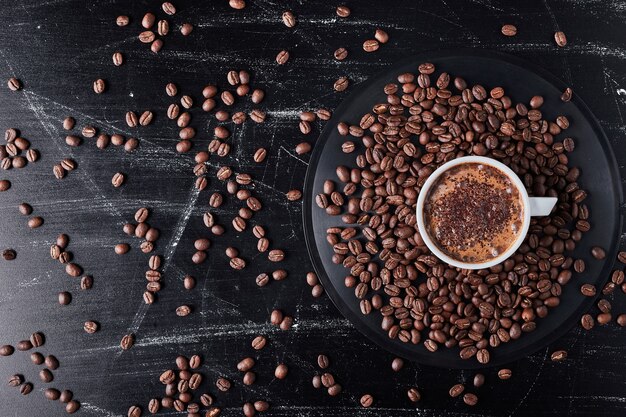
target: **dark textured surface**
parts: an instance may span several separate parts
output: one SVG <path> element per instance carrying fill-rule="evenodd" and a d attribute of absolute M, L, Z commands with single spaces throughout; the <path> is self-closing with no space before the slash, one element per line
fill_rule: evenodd
<path fill-rule="evenodd" d="M 297 130 L 298 111 L 336 106 L 345 95 L 332 92 L 334 79 L 347 75 L 353 83 L 347 92 L 391 63 L 423 50 L 467 46 L 505 51 L 529 59 L 568 82 L 598 116 L 615 149 L 622 176 L 625 172 L 626 51 L 623 44 L 626 3 L 614 1 L 491 2 L 487 1 L 441 2 L 349 2 L 353 12 L 349 19 L 336 19 L 332 2 L 287 2 L 252 1 L 244 11 L 232 11 L 225 0 L 212 2 L 176 1 L 179 13 L 168 20 L 175 26 L 159 56 L 138 42 L 139 22 L 145 12 L 154 10 L 161 19 L 160 2 L 34 0 L 17 2 L 0 2 L 0 128 L 17 127 L 43 155 L 40 161 L 19 171 L 0 172 L 0 177 L 12 180 L 12 188 L 0 196 L 0 248 L 15 247 L 19 256 L 12 262 L 0 261 L 0 343 L 15 343 L 38 329 L 48 336 L 42 352 L 56 354 L 61 363 L 52 386 L 72 389 L 83 405 L 81 415 L 124 417 L 129 406 L 163 394 L 157 375 L 173 364 L 176 354 L 203 354 L 204 389 L 215 394 L 214 379 L 222 374 L 235 381 L 234 390 L 216 397 L 226 416 L 240 415 L 243 401 L 265 398 L 273 404 L 269 416 L 460 416 L 470 414 L 490 416 L 623 415 L 626 404 L 625 333 L 614 324 L 587 332 L 577 327 L 546 350 L 511 365 L 513 379 L 498 382 L 494 369 L 486 370 L 487 384 L 478 391 L 479 404 L 471 409 L 446 394 L 452 384 L 471 380 L 474 373 L 442 370 L 410 363 L 397 375 L 389 369 L 392 356 L 367 341 L 341 317 L 326 297 L 314 301 L 303 277 L 310 267 L 303 240 L 300 204 L 286 202 L 284 191 L 301 187 L 309 156 L 296 157 L 293 148 L 302 140 L 314 141 L 318 127 L 306 138 Z M 164 116 L 171 99 L 164 94 L 165 83 L 172 80 L 199 102 L 201 87 L 210 82 L 226 87 L 225 72 L 231 68 L 252 70 L 254 84 L 269 91 L 260 108 L 268 111 L 268 121 L 261 126 L 250 121 L 233 129 L 231 158 L 210 160 L 210 186 L 199 194 L 193 189 L 193 153 L 180 156 L 173 151 L 178 129 Z M 274 267 L 257 253 L 249 231 L 237 235 L 229 223 L 239 204 L 230 200 L 217 214 L 229 231 L 216 239 L 205 264 L 196 267 L 191 261 L 193 239 L 209 235 L 201 221 L 211 191 L 225 188 L 212 175 L 221 163 L 251 174 L 265 207 L 252 221 L 267 226 L 272 245 L 287 250 L 288 279 L 257 289 L 253 277 Z M 156 304 L 146 309 L 141 301 L 147 257 L 138 250 L 138 241 L 125 236 L 120 229 L 140 205 L 152 208 L 151 224 L 163 230 L 156 251 L 166 257 L 163 289 Z M 0 388 L 0 416 L 65 415 L 58 403 L 47 403 L 40 391 L 44 388 L 26 353 L 0 359 L 0 382 L 17 371 L 35 383 L 35 391 L 25 398 L 3 382 Z M 80 128 L 89 123 L 106 132 L 138 136 L 141 147 L 131 155 L 116 147 L 98 151 L 92 138 L 79 148 L 66 147 L 61 122 L 66 115 L 74 115 Z M 47 251 L 59 232 L 68 232 L 76 259 L 95 280 L 94 289 L 84 293 Z M 332 371 L 346 390 L 334 399 L 310 387 L 317 353 L 329 353 Z M 258 355 L 258 384 L 243 388 L 235 365 L 242 357 L 253 354 L 249 341 L 258 333 L 269 336 L 269 346 Z M 205 148 L 216 121 L 195 108 L 192 125 L 200 131 L 193 150 Z M 123 121 L 125 111 L 154 110 L 156 119 L 150 127 L 130 130 Z M 296 326 L 287 333 L 268 325 L 269 312 L 276 307 L 295 317 Z M 16 206 L 27 200 L 46 221 L 39 230 L 29 230 Z M 368 55 L 360 47 L 378 26 L 388 30 L 391 42 Z M 233 273 L 222 250 L 233 241 L 250 266 Z M 80 166 L 61 181 L 54 179 L 51 165 L 72 156 Z M 137 346 L 123 354 L 118 342 L 129 330 L 137 333 Z M 273 367 L 282 360 L 292 368 L 286 381 L 273 380 Z M 287 7 L 299 18 L 295 29 L 285 28 L 279 17 Z M 24 82 L 25 90 L 11 94 L 3 82 L 13 74 Z M 267 164 L 255 165 L 250 157 L 259 145 L 269 149 Z M 108 92 L 96 97 L 90 86 L 98 76 L 108 80 Z M 520 31 L 516 38 L 504 38 L 499 31 L 502 23 L 515 23 Z M 365 410 L 358 406 L 358 397 L 367 391 L 376 397 L 375 407 Z M 552 38 L 557 27 L 566 32 L 570 44 L 558 50 Z M 126 185 L 114 190 L 109 181 L 117 170 L 129 174 Z M 82 332 L 83 321 L 91 319 L 101 323 L 101 331 L 91 336 Z M 406 388 L 419 386 L 423 399 L 417 406 L 407 401 Z M 181 287 L 186 272 L 197 277 L 199 287 L 189 293 Z M 59 290 L 73 291 L 73 304 L 61 308 L 56 299 Z M 122 258 L 113 254 L 114 244 L 129 241 L 134 249 Z M 557 364 L 548 360 L 551 350 L 568 349 L 568 360 Z M 290 50 L 293 58 L 280 68 L 273 59 L 281 48 Z M 346 62 L 335 62 L 331 53 L 341 45 L 352 52 Z M 184 39 L 175 28 L 186 20 L 196 25 L 192 35 Z M 124 52 L 128 62 L 117 69 L 110 61 L 115 49 Z M 623 293 L 616 291 L 612 305 L 615 313 L 626 311 Z M 174 309 L 185 302 L 195 311 L 186 318 L 175 317 Z M 115 27 L 115 16 L 124 13 L 133 17 L 129 28 Z M 252 108 L 247 100 L 237 108 Z"/>

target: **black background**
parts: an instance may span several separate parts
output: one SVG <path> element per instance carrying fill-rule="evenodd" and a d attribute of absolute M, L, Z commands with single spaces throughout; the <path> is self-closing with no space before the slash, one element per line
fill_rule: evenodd
<path fill-rule="evenodd" d="M 2 1 L 0 8 L 0 80 L 16 76 L 24 82 L 24 91 L 14 93 L 0 88 L 0 128 L 15 127 L 43 153 L 40 161 L 23 169 L 0 172 L 0 177 L 12 180 L 12 188 L 0 196 L 0 245 L 17 249 L 17 260 L 0 262 L 0 344 L 17 342 L 39 329 L 48 337 L 42 352 L 56 354 L 61 363 L 52 386 L 71 389 L 82 404 L 82 415 L 123 417 L 131 403 L 146 405 L 149 398 L 164 394 L 157 375 L 174 364 L 175 355 L 199 353 L 204 357 L 202 390 L 217 394 L 213 381 L 222 374 L 235 382 L 232 391 L 215 395 L 226 416 L 240 415 L 243 401 L 265 399 L 273 404 L 269 416 L 426 416 L 623 415 L 626 406 L 625 333 L 614 324 L 588 332 L 576 327 L 551 347 L 511 365 L 513 379 L 498 381 L 494 369 L 486 369 L 487 384 L 477 392 L 480 403 L 472 409 L 446 395 L 450 385 L 472 380 L 472 371 L 450 371 L 410 363 L 398 374 L 389 369 L 392 356 L 366 340 L 341 317 L 326 297 L 314 301 L 303 277 L 311 269 L 303 240 L 300 203 L 288 203 L 283 193 L 302 186 L 309 156 L 295 156 L 294 146 L 302 140 L 314 141 L 321 124 L 307 137 L 297 129 L 298 112 L 321 107 L 333 108 L 359 83 L 398 60 L 421 51 L 457 47 L 475 47 L 509 52 L 539 64 L 569 83 L 598 116 L 615 149 L 623 177 L 626 158 L 623 113 L 626 109 L 624 29 L 626 6 L 618 1 L 507 2 L 471 1 L 421 2 L 348 2 L 353 14 L 347 19 L 337 19 L 333 2 L 250 1 L 245 11 L 232 11 L 225 1 L 175 1 L 180 13 L 168 18 L 173 28 L 158 56 L 137 40 L 142 15 L 149 10 L 164 18 L 158 1 Z M 250 69 L 253 85 L 267 90 L 267 99 L 258 107 L 269 112 L 265 125 L 250 121 L 233 128 L 232 153 L 227 160 L 211 158 L 208 189 L 200 193 L 193 191 L 193 152 L 181 156 L 174 151 L 178 128 L 164 116 L 171 99 L 163 91 L 168 80 L 200 102 L 202 85 L 213 82 L 225 88 L 227 70 Z M 210 235 L 200 221 L 211 192 L 225 188 L 212 175 L 222 163 L 254 176 L 254 187 L 266 207 L 251 223 L 266 225 L 273 246 L 286 249 L 289 278 L 258 289 L 253 277 L 276 267 L 257 254 L 250 231 L 237 234 L 229 225 L 238 203 L 231 200 L 217 212 L 228 233 L 216 239 L 206 262 L 198 267 L 191 262 L 194 239 Z M 153 209 L 149 222 L 163 231 L 155 252 L 165 256 L 164 288 L 155 304 L 146 309 L 141 299 L 147 258 L 120 229 L 141 205 Z M 34 382 L 36 391 L 25 397 L 3 383 L 0 389 L 0 416 L 65 415 L 59 403 L 47 403 L 40 391 L 44 388 L 26 354 L 19 353 L 0 360 L 0 381 L 18 371 Z M 139 137 L 141 147 L 131 155 L 113 146 L 102 152 L 90 138 L 79 148 L 66 147 L 61 122 L 67 114 L 76 117 L 79 128 L 90 123 L 105 132 Z M 61 231 L 71 235 L 69 248 L 96 284 L 86 293 L 48 255 L 49 246 Z M 345 392 L 335 399 L 310 386 L 318 352 L 330 355 L 332 370 Z M 256 334 L 268 335 L 269 347 L 257 354 L 257 384 L 244 388 L 235 365 L 243 356 L 254 355 L 249 343 Z M 199 131 L 193 150 L 205 149 L 216 121 L 195 107 L 192 124 Z M 129 129 L 124 122 L 125 111 L 150 109 L 157 115 L 151 127 Z M 371 55 L 361 51 L 361 45 L 379 26 L 390 33 L 390 42 Z M 16 205 L 27 200 L 46 221 L 40 229 L 29 230 Z M 286 333 L 268 324 L 271 309 L 280 308 L 295 317 L 295 327 Z M 230 269 L 223 249 L 229 244 L 239 247 L 249 267 L 236 273 Z M 63 180 L 54 179 L 51 167 L 65 157 L 73 157 L 80 166 Z M 137 346 L 122 354 L 118 341 L 130 330 L 137 334 Z M 353 83 L 346 93 L 335 93 L 331 87 L 338 76 L 348 76 Z M 284 382 L 273 379 L 273 369 L 279 361 L 290 365 L 290 374 Z M 288 8 L 299 18 L 296 28 L 285 28 L 279 16 Z M 257 166 L 250 158 L 259 145 L 269 149 L 267 162 Z M 358 398 L 367 391 L 376 397 L 375 407 L 366 410 L 358 407 Z M 424 399 L 416 406 L 406 399 L 406 389 L 417 385 Z M 81 330 L 84 320 L 98 320 L 102 331 L 90 336 Z M 570 355 L 564 363 L 552 363 L 548 355 L 556 348 L 566 349 Z M 618 290 L 612 298 L 614 316 L 625 311 L 624 295 Z M 116 190 L 109 179 L 117 170 L 128 174 L 127 184 Z M 55 301 L 60 290 L 73 291 L 73 303 L 63 308 Z M 505 39 L 499 32 L 503 23 L 517 24 L 519 35 Z M 567 33 L 569 45 L 556 48 L 552 34 L 559 28 Z M 91 82 L 100 77 L 108 81 L 107 93 L 96 96 Z M 282 48 L 291 51 L 291 60 L 280 68 L 273 59 Z M 347 61 L 335 62 L 331 53 L 342 45 L 351 51 Z M 196 290 L 183 290 L 182 277 L 188 273 L 199 279 Z M 122 258 L 113 253 L 114 244 L 129 242 L 134 248 Z M 183 302 L 193 306 L 193 314 L 182 319 L 173 312 Z M 176 29 L 185 21 L 195 25 L 193 34 L 185 39 Z M 118 14 L 130 14 L 132 25 L 120 29 L 114 23 Z M 117 49 L 125 54 L 126 64 L 113 67 L 110 56 Z M 251 110 L 251 102 L 239 100 L 236 109 Z"/>

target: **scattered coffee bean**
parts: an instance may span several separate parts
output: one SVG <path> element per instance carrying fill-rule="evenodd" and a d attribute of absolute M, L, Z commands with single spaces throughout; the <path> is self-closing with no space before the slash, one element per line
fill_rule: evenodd
<path fill-rule="evenodd" d="M 13 354 L 15 350 L 13 346 L 9 345 L 4 345 L 0 346 L 0 356 L 9 356 Z"/>
<path fill-rule="evenodd" d="M 591 253 L 592 255 L 595 259 L 600 260 L 604 259 L 606 256 L 604 249 L 598 246 L 594 246 L 593 248 L 592 246 Z"/>
<path fill-rule="evenodd" d="M 105 81 L 102 79 L 97 79 L 93 84 L 93 89 L 96 94 L 101 94 L 105 91 L 106 85 Z"/>
<path fill-rule="evenodd" d="M 565 360 L 567 357 L 567 352 L 564 350 L 560 350 L 553 352 L 551 355 L 551 360 L 557 362 Z"/>
<path fill-rule="evenodd" d="M 3 249 L 2 255 L 3 259 L 9 261 L 14 260 L 16 257 L 16 251 L 12 249 L 5 249 L 4 251 Z"/>
<path fill-rule="evenodd" d="M 216 386 L 220 391 L 225 392 L 229 390 L 231 386 L 231 385 L 230 381 L 225 378 L 221 377 L 217 379 Z"/>
<path fill-rule="evenodd" d="M 185 305 L 182 305 L 176 308 L 176 315 L 180 317 L 184 317 L 190 314 L 191 313 L 191 309 L 189 306 Z"/>
<path fill-rule="evenodd" d="M 88 321 L 84 323 L 84 331 L 89 334 L 92 334 L 98 331 L 99 330 L 99 326 L 96 322 L 92 321 Z"/>
<path fill-rule="evenodd" d="M 463 397 L 463 399 L 464 403 L 470 406 L 472 406 L 476 405 L 478 401 L 478 397 L 474 394 L 470 393 L 466 393 Z"/>
<path fill-rule="evenodd" d="M 23 395 L 27 395 L 31 393 L 33 388 L 33 384 L 29 382 L 25 382 L 27 383 L 22 384 L 20 388 L 20 393 Z"/>
<path fill-rule="evenodd" d="M 571 99 L 573 95 L 573 92 L 571 88 L 567 87 L 564 91 L 560 97 L 561 101 L 565 102 L 569 102 Z"/>
<path fill-rule="evenodd" d="M 565 33 L 561 31 L 557 31 L 556 33 L 555 31 L 554 37 L 556 44 L 560 47 L 564 47 L 567 43 L 567 41 Z"/>
<path fill-rule="evenodd" d="M 9 376 L 8 385 L 11 387 L 16 387 L 22 385 L 22 384 L 24 381 L 24 379 L 22 375 L 18 374 L 15 374 L 10 377 Z"/>
<path fill-rule="evenodd" d="M 79 410 L 80 408 L 80 404 L 79 402 L 75 400 L 70 400 L 72 401 L 67 402 L 65 409 L 68 414 L 72 414 Z"/>
<path fill-rule="evenodd" d="M 452 386 L 449 391 L 449 395 L 454 398 L 459 396 L 464 392 L 465 388 L 463 384 L 457 384 L 453 386 Z"/>
<path fill-rule="evenodd" d="M 59 390 L 52 388 L 48 388 L 44 390 L 44 394 L 45 398 L 49 400 L 54 401 L 58 400 L 61 394 Z"/>
<path fill-rule="evenodd" d="M 343 5 L 342 6 L 338 6 L 336 9 L 336 15 L 342 18 L 345 18 L 349 16 L 351 12 L 349 8 L 347 6 Z"/>
<path fill-rule="evenodd" d="M 376 39 L 369 39 L 371 40 L 366 40 L 363 44 L 363 50 L 366 52 L 373 52 L 379 49 L 380 44 L 379 43 Z"/>
<path fill-rule="evenodd" d="M 121 340 L 120 345 L 123 350 L 127 350 L 131 348 L 134 345 L 135 341 L 135 335 L 131 333 L 131 334 L 124 335 Z"/>
<path fill-rule="evenodd" d="M 517 27 L 513 25 L 509 24 L 506 24 L 502 26 L 501 31 L 503 35 L 511 37 L 516 35 L 517 33 Z"/>
<path fill-rule="evenodd" d="M 282 17 L 283 22 L 287 27 L 291 28 L 295 26 L 296 24 L 296 19 L 294 15 L 291 11 L 287 11 L 283 12 Z"/>
<path fill-rule="evenodd" d="M 118 172 L 113 175 L 111 182 L 114 187 L 117 188 L 124 184 L 125 180 L 125 175 L 122 173 Z"/>
<path fill-rule="evenodd" d="M 346 90 L 348 86 L 349 82 L 347 77 L 341 77 L 335 81 L 334 86 L 334 90 L 338 92 L 340 92 Z"/>
<path fill-rule="evenodd" d="M 502 380 L 506 380 L 510 379 L 512 375 L 512 371 L 509 369 L 505 368 L 498 370 L 498 377 Z"/>
<path fill-rule="evenodd" d="M 371 407 L 374 401 L 374 399 L 372 395 L 368 394 L 364 394 L 360 399 L 360 403 L 362 407 L 367 408 Z"/>
<path fill-rule="evenodd" d="M 22 85 L 21 81 L 14 77 L 11 77 L 7 82 L 8 88 L 12 91 L 17 91 L 22 89 Z"/>
<path fill-rule="evenodd" d="M 475 375 L 473 381 L 473 385 L 478 388 L 484 385 L 485 379 L 484 375 L 480 373 L 479 373 Z"/>
<path fill-rule="evenodd" d="M 17 343 L 16 347 L 18 351 L 25 351 L 29 350 L 33 348 L 33 346 L 30 340 L 22 340 Z"/>
<path fill-rule="evenodd" d="M 289 59 L 290 55 L 288 51 L 284 50 L 283 50 L 279 52 L 276 57 L 276 62 L 280 65 L 284 65 Z"/>
<path fill-rule="evenodd" d="M 626 314 L 621 314 L 617 316 L 616 321 L 619 326 L 622 327 L 626 326 Z"/>
<path fill-rule="evenodd" d="M 54 378 L 52 373 L 47 369 L 41 369 L 39 373 L 40 380 L 45 383 L 48 383 L 52 381 L 53 379 Z"/>
<path fill-rule="evenodd" d="M 33 208 L 27 203 L 21 203 L 18 207 L 18 209 L 21 215 L 25 215 L 26 216 L 32 214 Z"/>
<path fill-rule="evenodd" d="M 53 355 L 49 355 L 45 357 L 45 361 L 44 361 L 47 368 L 51 370 L 57 370 L 59 366 L 59 362 L 57 358 Z"/>
<path fill-rule="evenodd" d="M 28 227 L 32 229 L 39 228 L 43 223 L 44 222 L 42 217 L 36 216 L 29 219 L 27 225 L 28 223 Z"/>
<path fill-rule="evenodd" d="M 421 397 L 421 395 L 417 388 L 411 388 L 407 391 L 407 395 L 410 401 L 412 402 L 416 402 L 420 401 Z"/>
<path fill-rule="evenodd" d="M 337 60 L 341 61 L 347 58 L 348 54 L 348 52 L 346 48 L 341 47 L 334 51 L 334 58 Z"/>

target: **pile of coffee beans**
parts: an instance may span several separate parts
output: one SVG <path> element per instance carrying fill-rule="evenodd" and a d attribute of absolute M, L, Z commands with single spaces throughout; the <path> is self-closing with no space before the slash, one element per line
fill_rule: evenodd
<path fill-rule="evenodd" d="M 421 343 L 432 353 L 442 346 L 450 348 L 458 346 L 461 358 L 489 362 L 490 350 L 534 330 L 538 320 L 559 304 L 562 286 L 572 278 L 576 263 L 582 263 L 568 255 L 591 227 L 589 210 L 584 201 L 587 195 L 578 183 L 581 170 L 570 165 L 568 155 L 575 147 L 573 138 L 558 139 L 570 126 L 566 115 L 548 121 L 542 114 L 543 97 L 535 96 L 527 103 L 514 103 L 501 86 L 487 90 L 483 85 L 469 85 L 464 79 L 442 72 L 437 75 L 433 63 L 422 63 L 416 73 L 399 74 L 397 82 L 385 85 L 386 102 L 378 103 L 355 124 L 340 122 L 337 127 L 339 134 L 346 138 L 341 150 L 355 154 L 355 167 L 337 166 L 335 180 L 329 179 L 315 200 L 329 216 L 338 216 L 343 225 L 327 229 L 327 239 L 334 252 L 332 262 L 346 266 L 350 273 L 345 279 L 345 285 L 354 290 L 364 315 L 377 310 L 382 317 L 381 328 L 393 339 L 415 344 Z M 552 215 L 541 218 L 532 218 L 528 236 L 514 256 L 493 268 L 474 271 L 456 269 L 442 263 L 429 252 L 416 228 L 415 207 L 420 188 L 432 172 L 443 163 L 465 155 L 487 156 L 506 164 L 521 178 L 530 195 L 558 197 L 558 203 Z M 605 252 L 598 247 L 591 252 L 598 260 Z M 417 280 L 418 275 L 425 275 L 425 280 Z"/>
<path fill-rule="evenodd" d="M 325 371 L 330 365 L 330 361 L 328 357 L 324 354 L 319 354 L 317 360 L 317 365 L 323 372 L 314 374 L 312 381 L 313 387 L 317 389 L 325 388 L 329 396 L 336 396 L 340 394 L 343 389 L 341 385 L 335 381 L 335 376 L 331 372 Z"/>
<path fill-rule="evenodd" d="M 143 239 L 139 245 L 140 249 L 143 253 L 150 253 L 154 250 L 156 242 L 160 236 L 160 230 L 151 226 L 147 221 L 150 214 L 149 208 L 141 207 L 135 212 L 134 217 L 136 223 L 129 222 L 123 225 L 123 232 L 129 236 L 133 236 L 139 239 Z M 126 253 L 123 249 L 120 251 Z M 117 246 L 115 251 L 118 252 Z"/>

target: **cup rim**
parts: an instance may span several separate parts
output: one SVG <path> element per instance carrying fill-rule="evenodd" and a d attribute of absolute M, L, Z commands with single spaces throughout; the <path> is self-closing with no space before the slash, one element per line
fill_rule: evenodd
<path fill-rule="evenodd" d="M 514 254 L 522 243 L 526 236 L 530 225 L 530 200 L 527 192 L 520 178 L 507 166 L 501 162 L 491 158 L 479 156 L 464 156 L 452 160 L 445 163 L 436 169 L 427 179 L 421 188 L 416 205 L 416 218 L 419 232 L 422 239 L 431 252 L 440 260 L 458 268 L 474 270 L 488 268 L 498 264 L 504 261 Z M 517 188 L 522 200 L 524 210 L 521 232 L 514 243 L 504 252 L 494 259 L 481 263 L 468 263 L 457 260 L 447 255 L 437 247 L 430 237 L 424 222 L 424 206 L 427 195 L 434 182 L 446 171 L 453 167 L 465 163 L 479 163 L 492 166 L 503 172 L 512 182 Z"/>

